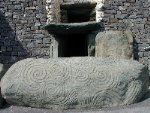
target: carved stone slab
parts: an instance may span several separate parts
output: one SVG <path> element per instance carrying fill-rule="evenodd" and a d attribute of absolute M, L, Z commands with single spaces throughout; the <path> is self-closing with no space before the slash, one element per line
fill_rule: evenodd
<path fill-rule="evenodd" d="M 133 40 L 132 33 L 128 31 L 104 31 L 106 32 L 101 32 L 97 34 L 95 43 L 96 41 L 95 48 L 95 52 L 96 56 L 100 57 L 104 57 L 119 58 L 131 59 L 133 56 Z"/>
<path fill-rule="evenodd" d="M 148 75 L 146 70 L 143 65 L 135 61 L 117 59 L 105 58 L 80 57 L 74 58 L 75 57 L 71 58 L 46 59 L 27 59 L 20 61 L 15 64 L 10 68 L 2 79 L 1 86 L 2 84 L 2 94 L 5 99 L 11 104 L 28 106 L 34 107 L 51 108 L 66 108 L 64 109 L 71 108 L 94 108 L 109 107 L 121 105 L 131 104 L 139 101 L 143 95 L 144 95 L 148 88 Z"/>

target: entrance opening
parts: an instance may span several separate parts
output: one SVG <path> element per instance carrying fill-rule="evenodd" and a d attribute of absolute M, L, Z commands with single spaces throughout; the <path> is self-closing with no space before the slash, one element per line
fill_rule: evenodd
<path fill-rule="evenodd" d="M 67 14 L 68 18 L 68 23 L 82 22 L 85 22 L 92 21 L 92 18 L 90 18 L 92 15 L 92 10 L 90 9 L 80 9 L 82 10 L 78 9 L 80 10 L 68 10 Z M 94 18 L 93 21 L 95 18 L 94 16 Z"/>
<path fill-rule="evenodd" d="M 87 42 L 86 35 L 82 34 L 75 34 L 71 35 L 67 35 L 61 36 L 61 40 L 59 42 L 59 47 L 58 49 L 59 57 L 68 57 L 83 56 L 88 56 Z"/>
<path fill-rule="evenodd" d="M 61 5 L 61 22 L 64 23 L 74 23 L 83 22 L 96 21 L 96 14 L 95 10 L 96 4 L 70 4 L 72 5 L 68 4 L 64 4 L 66 5 Z"/>

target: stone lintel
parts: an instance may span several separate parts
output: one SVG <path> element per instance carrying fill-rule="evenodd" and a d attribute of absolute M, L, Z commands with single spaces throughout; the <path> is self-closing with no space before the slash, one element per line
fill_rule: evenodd
<path fill-rule="evenodd" d="M 54 34 L 75 34 L 90 33 L 88 32 L 93 31 L 101 28 L 102 27 L 102 23 L 98 22 L 83 22 L 81 23 L 51 23 L 45 26 L 44 29 L 48 31 L 49 33 Z"/>
<path fill-rule="evenodd" d="M 63 9 L 76 9 L 79 8 L 77 9 L 81 8 L 79 9 L 87 8 L 85 9 L 91 8 L 95 8 L 97 3 L 72 3 L 74 4 L 70 3 L 64 3 L 60 5 L 60 8 Z"/>

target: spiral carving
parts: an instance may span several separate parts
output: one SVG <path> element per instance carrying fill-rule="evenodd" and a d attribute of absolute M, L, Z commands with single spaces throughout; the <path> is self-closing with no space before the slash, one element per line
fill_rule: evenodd
<path fill-rule="evenodd" d="M 142 74 L 144 67 L 137 62 L 133 61 L 105 58 L 94 58 L 87 57 L 81 58 L 47 59 L 31 59 L 33 58 L 23 60 L 13 65 L 8 71 L 5 75 L 2 80 L 2 94 L 5 99 L 16 104 L 23 105 L 28 105 L 34 107 L 40 107 L 51 108 L 56 107 L 65 108 L 98 107 L 107 107 L 126 104 L 130 104 L 136 102 L 143 94 L 143 90 L 146 90 L 147 86 L 146 88 L 148 78 L 146 73 Z"/>

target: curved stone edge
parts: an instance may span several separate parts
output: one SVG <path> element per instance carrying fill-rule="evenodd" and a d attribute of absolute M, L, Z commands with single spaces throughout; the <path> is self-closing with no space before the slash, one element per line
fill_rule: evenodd
<path fill-rule="evenodd" d="M 98 57 L 103 57 L 120 58 L 129 59 L 133 59 L 133 39 L 132 32 L 128 30 L 124 31 L 118 31 L 108 30 L 110 31 L 99 32 L 96 37 L 95 46 L 95 55 Z"/>
<path fill-rule="evenodd" d="M 3 76 L 4 76 L 8 69 L 9 69 L 10 65 L 2 64 L 0 62 L 0 108 L 2 108 L 4 106 L 5 102 L 4 98 L 2 97 L 1 90 L 1 80 Z"/>
<path fill-rule="evenodd" d="M 132 96 L 126 95 L 127 100 L 124 102 L 124 105 L 127 105 L 129 103 L 134 104 L 130 101 L 136 101 L 134 102 L 136 103 L 142 100 L 146 95 L 149 91 L 148 89 L 149 87 L 149 75 L 148 71 L 147 66 L 142 65 L 145 67 L 141 70 L 140 74 L 141 72 L 141 76 L 140 76 L 137 78 L 133 80 L 134 81 L 129 84 L 129 90 L 128 88 L 127 93 L 128 95 L 131 91 L 132 90 L 134 92 L 134 88 L 139 87 L 141 88 L 138 89 L 141 90 L 141 94 L 137 93 L 134 93 L 134 95 L 136 95 L 138 98 L 136 100 L 132 100 L 134 99 L 132 97 L 133 95 Z M 142 80 L 144 82 L 139 82 Z M 139 86 L 143 86 L 141 87 Z M 145 76 L 146 75 L 148 76 Z"/>
<path fill-rule="evenodd" d="M 55 34 L 75 34 L 86 33 L 90 31 L 96 30 L 100 28 L 102 28 L 102 23 L 100 22 L 83 22 L 81 23 L 55 23 L 57 24 L 53 23 L 49 24 L 43 27 L 45 28 L 42 28 L 46 30 L 50 33 Z"/>
<path fill-rule="evenodd" d="M 140 100 L 143 96 L 147 91 L 148 87 L 148 85 L 146 85 L 148 81 L 148 75 L 147 78 L 145 81 L 146 82 L 141 83 L 144 84 L 142 86 L 145 84 L 145 87 L 142 87 L 140 88 L 143 89 L 142 92 L 143 95 L 139 95 L 139 99 L 138 97 L 135 101 L 134 99 L 135 102 L 141 101 Z M 59 109 L 57 108 L 62 109 L 68 109 L 68 107 L 62 106 L 63 107 L 59 106 L 59 108 L 56 104 L 56 106 L 54 105 L 53 107 L 47 106 L 42 106 L 42 107 L 46 108 L 55 109 Z M 138 77 L 140 78 L 134 78 L 134 79 L 137 80 L 140 79 L 138 80 L 145 79 L 145 73 L 147 73 L 147 70 L 144 70 L 147 68 L 143 68 L 142 72 L 141 70 L 143 76 Z M 118 106 L 120 106 L 129 104 L 133 104 L 134 103 L 130 101 L 133 101 L 129 99 L 133 97 L 130 96 L 128 97 L 128 95 L 125 96 L 127 97 L 125 98 L 130 98 L 122 104 Z M 37 60 L 39 59 L 35 59 L 30 58 L 20 61 L 13 65 L 14 68 L 16 65 L 28 60 L 28 61 Z M 131 88 L 133 91 L 133 88 L 132 88 L 134 84 L 134 80 L 133 79 L 133 83 L 132 81 L 129 86 L 131 87 L 128 89 L 128 92 L 130 92 Z M 19 104 L 17 105 L 29 106 L 38 108 L 42 108 L 41 107 L 41 106 L 34 106 L 36 105 L 32 106 L 32 105 Z M 89 110 L 89 107 L 85 106 L 77 106 L 74 108 L 79 109 L 84 108 L 88 108 Z M 94 106 L 96 107 L 90 107 L 93 108 L 98 108 L 98 106 Z M 9 102 L 13 103 L 14 102 L 9 100 Z M 115 59 L 119 61 L 122 59 Z M 110 58 L 105 58 L 108 59 L 112 59 Z M 132 61 L 135 62 L 137 61 Z M 107 107 L 109 106 L 104 106 Z"/>

